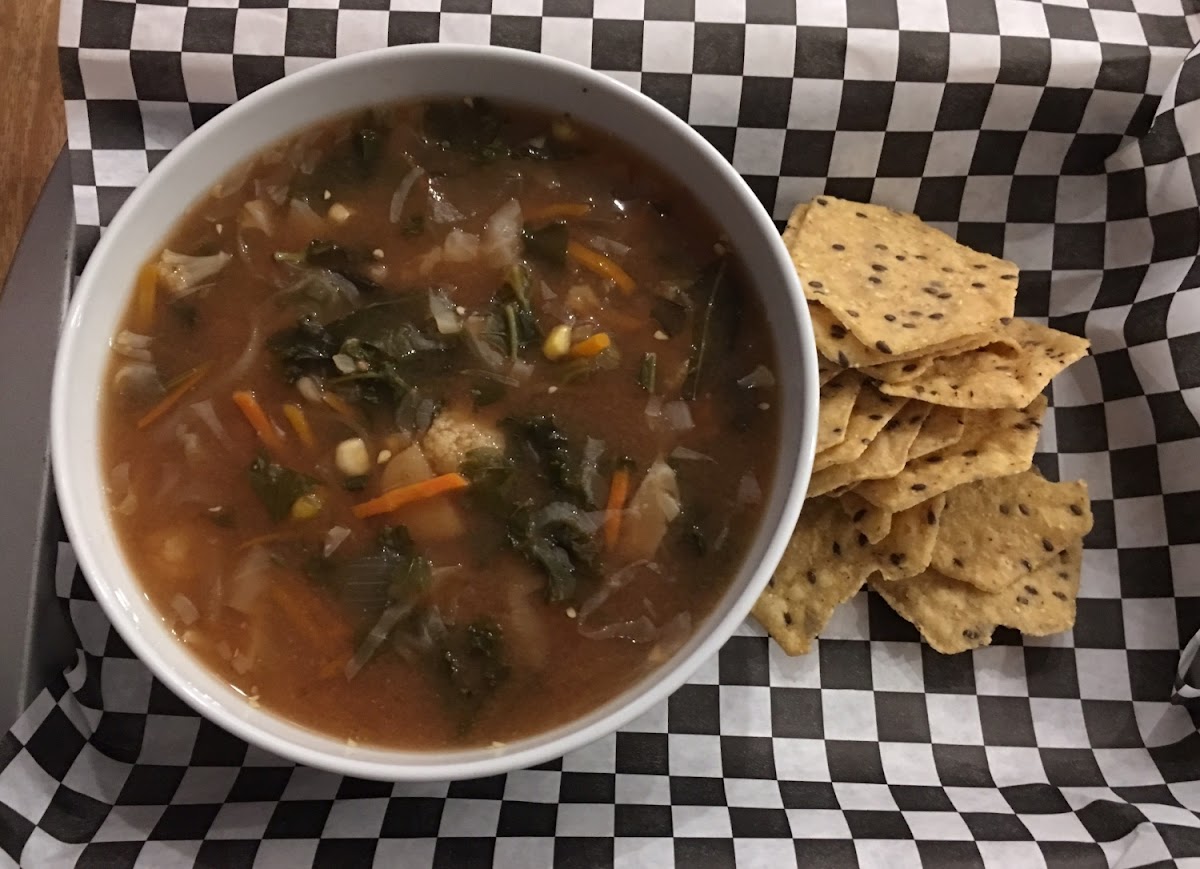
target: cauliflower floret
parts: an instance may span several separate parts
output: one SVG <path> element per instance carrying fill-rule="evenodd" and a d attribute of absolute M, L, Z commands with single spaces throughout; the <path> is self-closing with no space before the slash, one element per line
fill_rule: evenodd
<path fill-rule="evenodd" d="M 494 428 L 452 411 L 446 411 L 437 416 L 421 442 L 422 448 L 430 464 L 437 474 L 454 473 L 470 451 L 481 448 L 490 448 L 503 451 L 505 445 L 503 434 Z"/>

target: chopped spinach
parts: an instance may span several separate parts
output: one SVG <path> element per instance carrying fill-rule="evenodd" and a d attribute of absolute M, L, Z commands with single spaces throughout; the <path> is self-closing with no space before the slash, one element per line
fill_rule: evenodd
<path fill-rule="evenodd" d="M 204 513 L 210 520 L 215 525 L 222 528 L 231 528 L 235 526 L 236 522 L 236 517 L 233 509 L 227 506 L 221 505 L 207 509 Z"/>
<path fill-rule="evenodd" d="M 522 229 L 521 235 L 525 253 L 556 265 L 564 265 L 566 258 L 566 253 L 569 240 L 567 225 L 564 221 L 554 221 L 536 229 L 527 224 Z"/>
<path fill-rule="evenodd" d="M 409 217 L 401 226 L 401 233 L 407 237 L 415 237 L 421 235 L 425 229 L 425 220 L 424 215 L 418 214 Z"/>
<path fill-rule="evenodd" d="M 651 313 L 663 332 L 670 337 L 674 337 L 683 331 L 687 323 L 688 310 L 685 305 L 673 299 L 660 295 L 654 297 L 651 303 Z"/>
<path fill-rule="evenodd" d="M 373 547 L 364 553 L 345 558 L 319 557 L 309 564 L 309 573 L 314 579 L 325 586 L 345 604 L 368 614 L 377 613 L 389 603 L 412 599 L 423 593 L 429 586 L 432 576 L 432 564 L 418 550 L 404 526 L 389 526 L 380 531 Z"/>
<path fill-rule="evenodd" d="M 172 301 L 168 304 L 168 308 L 175 316 L 184 329 L 190 331 L 194 330 L 197 324 L 198 316 L 198 311 L 195 305 L 184 299 L 181 299 Z"/>
<path fill-rule="evenodd" d="M 638 382 L 644 390 L 652 394 L 655 392 L 656 386 L 657 358 L 657 354 L 653 352 L 648 352 L 643 355 L 642 362 L 639 371 Z"/>
<path fill-rule="evenodd" d="M 512 438 L 532 451 L 537 458 L 548 481 L 558 493 L 590 509 L 597 509 L 600 505 L 585 484 L 580 450 L 573 445 L 552 415 L 542 415 L 523 419 L 507 419 L 504 423 Z"/>
<path fill-rule="evenodd" d="M 384 132 L 367 120 L 346 139 L 335 144 L 320 159 L 310 175 L 297 174 L 290 195 L 309 201 L 321 199 L 325 190 L 335 191 L 356 187 L 374 176 L 381 160 Z"/>
<path fill-rule="evenodd" d="M 519 508 L 510 519 L 508 531 L 510 545 L 534 564 L 542 569 L 547 576 L 546 597 L 549 602 L 561 602 L 573 598 L 580 576 L 594 576 L 599 555 L 598 524 L 576 505 L 560 501 L 536 509 L 525 507 Z"/>
<path fill-rule="evenodd" d="M 503 399 L 507 392 L 506 385 L 489 378 L 479 378 L 469 387 L 468 391 L 472 398 L 473 406 L 477 409 L 491 405 Z"/>
<path fill-rule="evenodd" d="M 268 340 L 267 345 L 283 365 L 284 375 L 289 382 L 294 382 L 304 375 L 324 373 L 332 364 L 331 359 L 338 351 L 340 344 L 323 325 L 310 318 L 303 318 L 296 326 L 278 332 Z"/>
<path fill-rule="evenodd" d="M 297 499 L 313 490 L 316 486 L 316 481 L 303 474 L 273 462 L 260 455 L 252 463 L 248 471 L 250 484 L 273 520 L 278 522 L 287 517 Z"/>
<path fill-rule="evenodd" d="M 514 509 L 508 498 L 508 488 L 514 474 L 514 463 L 498 450 L 487 447 L 474 449 L 468 452 L 459 466 L 459 471 L 471 484 L 467 496 L 496 515 L 506 516 Z"/>
<path fill-rule="evenodd" d="M 502 630 L 496 622 L 490 619 L 478 619 L 465 626 L 447 626 L 439 652 L 440 673 L 445 680 L 454 706 L 458 708 L 460 716 L 460 731 L 464 733 L 469 730 L 482 706 L 509 675 L 510 668 L 505 659 L 505 647 Z"/>
<path fill-rule="evenodd" d="M 345 478 L 343 482 L 343 486 L 347 491 L 358 492 L 364 490 L 368 482 L 368 477 L 365 475 L 358 475 Z"/>
<path fill-rule="evenodd" d="M 426 138 L 443 149 L 464 153 L 480 162 L 490 162 L 510 155 L 510 150 L 500 137 L 505 120 L 496 107 L 486 99 L 475 98 L 468 100 L 437 101 L 427 104 L 424 111 L 424 127 Z"/>
<path fill-rule="evenodd" d="M 683 398 L 694 401 L 702 392 L 702 382 L 706 376 L 716 344 L 733 345 L 740 317 L 740 301 L 724 279 L 727 268 L 727 258 L 721 257 L 708 266 L 694 284 L 690 292 L 695 304 L 696 316 L 693 326 L 692 344 L 687 376 L 682 390 Z"/>

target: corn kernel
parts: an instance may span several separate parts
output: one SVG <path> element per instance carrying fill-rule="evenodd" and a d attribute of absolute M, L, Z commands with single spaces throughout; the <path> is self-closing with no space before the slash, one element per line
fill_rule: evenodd
<path fill-rule="evenodd" d="M 572 328 L 566 324 L 559 324 L 552 328 L 543 343 L 543 353 L 546 358 L 552 361 L 562 359 L 567 355 L 571 348 Z"/>
<path fill-rule="evenodd" d="M 340 203 L 334 203 L 328 210 L 327 215 L 330 220 L 339 224 L 346 222 L 351 215 L 351 211 Z"/>
<path fill-rule="evenodd" d="M 371 468 L 371 461 L 369 453 L 362 438 L 355 437 L 344 440 L 338 444 L 335 450 L 335 464 L 342 473 L 350 477 L 368 474 Z"/>
<path fill-rule="evenodd" d="M 316 493 L 308 493 L 298 498 L 293 504 L 290 512 L 291 518 L 298 520 L 306 520 L 314 518 L 319 515 L 324 506 L 322 497 Z"/>

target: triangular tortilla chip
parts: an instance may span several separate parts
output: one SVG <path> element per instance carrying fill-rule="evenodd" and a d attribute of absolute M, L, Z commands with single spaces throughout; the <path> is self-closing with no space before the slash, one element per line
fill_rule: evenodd
<path fill-rule="evenodd" d="M 846 371 L 820 388 L 818 429 L 816 445 L 816 451 L 820 452 L 842 443 L 847 437 L 847 427 L 863 381 L 855 372 Z"/>
<path fill-rule="evenodd" d="M 930 405 L 920 402 L 912 402 L 911 407 L 907 405 L 889 421 L 858 458 L 846 463 L 831 466 L 812 474 L 808 490 L 808 497 L 824 494 L 864 480 L 890 478 L 900 472 L 906 464 L 912 443 L 918 435 L 922 425 L 930 410 Z"/>
<path fill-rule="evenodd" d="M 823 304 L 860 342 L 887 355 L 902 354 L 988 330 L 1001 318 L 1012 317 L 1017 285 L 1017 267 L 1010 262 L 970 249 L 912 215 L 881 207 L 821 196 L 812 201 L 789 251 L 808 298 Z"/>
<path fill-rule="evenodd" d="M 851 461 L 860 456 L 883 428 L 902 408 L 904 404 L 900 400 L 884 396 L 868 385 L 864 385 L 859 391 L 846 428 L 846 438 L 839 443 L 817 454 L 814 460 L 813 472 L 835 465 Z"/>
<path fill-rule="evenodd" d="M 969 412 L 962 438 L 954 445 L 909 462 L 897 476 L 891 479 L 866 481 L 856 486 L 855 492 L 872 503 L 895 512 L 912 506 L 934 495 L 944 493 L 957 486 L 987 478 L 1005 476 L 1023 471 L 1030 467 L 1046 405 L 1046 398 L 1040 395 L 1024 410 L 1007 409 Z"/>
<path fill-rule="evenodd" d="M 1061 550 L 1087 534 L 1092 525 L 1092 516 L 1085 482 L 1056 483 L 1045 480 L 1036 471 L 1030 470 L 1019 474 L 977 481 L 950 491 L 931 565 L 937 571 L 950 578 L 971 583 L 986 591 L 998 591 L 1022 579 Z"/>
<path fill-rule="evenodd" d="M 901 397 L 918 398 L 937 404 L 968 408 L 1024 407 L 1046 387 L 1052 377 L 1087 354 L 1088 340 L 1020 319 L 1014 319 L 1005 327 L 1007 336 L 1018 342 L 1020 348 L 1015 354 L 1009 345 L 989 345 L 980 349 L 935 359 L 921 375 L 901 382 L 879 384 L 880 392 Z"/>
<path fill-rule="evenodd" d="M 927 356 L 950 355 L 982 347 L 993 341 L 1001 324 L 998 320 L 989 330 L 921 348 L 905 354 L 885 354 L 862 343 L 827 309 L 821 305 L 810 301 L 808 309 L 814 332 L 815 344 L 820 355 L 844 368 L 861 368 L 881 365 L 886 363 L 919 360 Z"/>
<path fill-rule="evenodd" d="M 908 458 L 910 461 L 954 444 L 962 437 L 965 426 L 967 412 L 961 409 L 941 406 L 931 406 L 930 413 L 926 418 L 918 435 L 911 446 Z"/>
<path fill-rule="evenodd" d="M 873 579 L 870 585 L 898 614 L 916 626 L 927 643 L 940 653 L 951 654 L 989 645 L 996 626 L 1005 625 L 1032 636 L 1044 636 L 1070 629 L 1074 625 L 1081 570 L 1082 542 L 1077 540 L 1016 584 L 1000 592 L 985 592 L 973 585 L 945 577 L 933 570 L 903 581 L 889 582 Z"/>
<path fill-rule="evenodd" d="M 877 543 L 888 535 L 891 527 L 893 514 L 872 504 L 850 490 L 838 498 L 845 514 L 850 517 L 856 528 L 867 536 L 868 541 L 873 544 Z"/>

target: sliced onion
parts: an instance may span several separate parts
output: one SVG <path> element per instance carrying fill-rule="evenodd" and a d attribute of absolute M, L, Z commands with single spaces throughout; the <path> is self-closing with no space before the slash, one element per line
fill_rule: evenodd
<path fill-rule="evenodd" d="M 431 184 L 429 188 L 430 212 L 432 222 L 439 224 L 447 224 L 463 220 L 466 216 L 445 199 L 443 194 Z"/>
<path fill-rule="evenodd" d="M 543 300 L 545 301 L 549 301 L 557 298 L 557 294 L 553 291 L 546 281 L 542 280 L 539 284 L 539 291 Z"/>
<path fill-rule="evenodd" d="M 272 566 L 270 555 L 266 548 L 260 545 L 256 545 L 249 548 L 231 575 L 228 605 L 232 608 L 248 615 L 252 614 L 255 602 L 268 585 Z"/>
<path fill-rule="evenodd" d="M 415 167 L 407 173 L 394 193 L 389 206 L 389 221 L 394 224 L 400 221 L 405 204 L 414 184 L 423 175 L 423 169 Z"/>
<path fill-rule="evenodd" d="M 521 251 L 521 209 L 517 199 L 511 199 L 488 218 L 483 230 L 482 245 L 482 253 L 492 265 L 499 267 L 515 264 L 519 259 Z"/>
<path fill-rule="evenodd" d="M 670 458 L 678 460 L 716 461 L 713 457 L 682 446 L 676 446 L 669 455 Z"/>
<path fill-rule="evenodd" d="M 593 236 L 590 240 L 590 245 L 594 248 L 602 252 L 620 257 L 624 256 L 631 250 L 631 246 L 622 243 L 602 236 Z"/>
<path fill-rule="evenodd" d="M 644 568 L 655 573 L 661 573 L 660 567 L 655 563 L 643 559 L 632 562 L 609 575 L 601 587 L 585 600 L 580 606 L 578 617 L 581 624 L 586 621 L 588 617 L 606 602 L 611 595 L 633 580 L 639 571 Z"/>
<path fill-rule="evenodd" d="M 223 251 L 207 256 L 191 256 L 177 253 L 168 249 L 163 251 L 160 257 L 159 272 L 169 292 L 175 297 L 180 297 L 198 289 L 200 285 L 220 272 L 232 258 L 231 254 Z"/>
<path fill-rule="evenodd" d="M 752 505 L 760 503 L 763 497 L 763 492 L 756 479 L 752 473 L 747 472 L 740 478 L 736 498 L 738 504 L 747 505 Z"/>
<path fill-rule="evenodd" d="M 480 251 L 480 240 L 478 236 L 464 231 L 455 227 L 447 235 L 442 248 L 445 259 L 450 262 L 466 262 L 476 258 Z"/>
<path fill-rule="evenodd" d="M 743 388 L 770 388 L 776 386 L 776 380 L 772 372 L 766 366 L 759 364 L 748 374 L 737 380 L 737 385 Z"/>
<path fill-rule="evenodd" d="M 302 200 L 294 198 L 289 201 L 289 213 L 288 218 L 293 227 L 307 233 L 316 234 L 324 229 L 324 221 L 307 203 Z"/>
<path fill-rule="evenodd" d="M 350 374 L 357 371 L 357 366 L 354 359 L 346 354 L 342 353 L 338 353 L 333 356 L 331 360 L 339 372 L 343 374 Z"/>
<path fill-rule="evenodd" d="M 121 395 L 138 398 L 152 399 L 161 396 L 165 391 L 159 377 L 157 369 L 153 363 L 141 361 L 133 361 L 121 366 L 114 375 L 113 386 L 117 393 Z"/>
<path fill-rule="evenodd" d="M 486 327 L 486 321 L 482 316 L 474 315 L 468 317 L 464 325 L 464 334 L 469 349 L 484 366 L 490 370 L 499 371 L 505 367 L 506 357 L 483 337 L 483 331 Z"/>
<path fill-rule="evenodd" d="M 444 256 L 443 248 L 439 246 L 433 248 L 418 258 L 417 263 L 419 272 L 424 275 L 428 275 L 436 266 L 440 264 Z"/>
<path fill-rule="evenodd" d="M 663 402 L 661 396 L 653 395 L 648 399 L 644 414 L 651 419 L 656 419 L 662 416 L 663 408 Z"/>
<path fill-rule="evenodd" d="M 651 665 L 657 665 L 664 662 L 674 655 L 684 644 L 692 633 L 692 619 L 689 612 L 683 611 L 676 615 L 660 628 L 658 643 L 651 649 L 647 659 Z"/>
<path fill-rule="evenodd" d="M 245 183 L 254 168 L 253 164 L 248 162 L 240 166 L 212 187 L 209 194 L 216 198 L 224 198 L 239 191 Z"/>
<path fill-rule="evenodd" d="M 683 399 L 664 403 L 662 410 L 664 417 L 669 425 L 676 431 L 687 431 L 693 428 L 694 424 L 688 404 Z"/>
<path fill-rule="evenodd" d="M 521 383 L 528 381 L 532 375 L 535 367 L 533 363 L 520 359 L 512 361 L 509 369 L 514 379 Z"/>
<path fill-rule="evenodd" d="M 318 383 L 312 378 L 307 376 L 302 376 L 296 382 L 296 386 L 302 397 L 312 403 L 320 405 L 324 403 L 322 390 Z"/>
<path fill-rule="evenodd" d="M 225 448 L 232 451 L 235 445 L 217 416 L 211 400 L 207 399 L 190 405 L 191 410 L 212 433 L 217 441 Z"/>
<path fill-rule="evenodd" d="M 412 610 L 413 606 L 412 602 L 406 602 L 394 604 L 383 611 L 380 617 L 344 668 L 344 673 L 347 680 L 352 680 L 361 670 L 384 642 L 391 631 L 400 620 Z"/>
<path fill-rule="evenodd" d="M 462 373 L 465 375 L 490 380 L 511 387 L 515 387 L 519 386 L 521 381 L 516 377 L 499 372 L 481 369 L 464 369 Z"/>
<path fill-rule="evenodd" d="M 131 515 L 136 511 L 138 503 L 137 497 L 132 490 L 130 464 L 126 462 L 115 466 L 110 475 L 108 489 L 111 501 L 115 502 L 114 511 L 125 515 Z"/>
<path fill-rule="evenodd" d="M 463 325 L 462 318 L 457 312 L 454 305 L 443 290 L 436 289 L 430 291 L 429 297 L 430 311 L 440 334 L 457 334 L 462 331 Z"/>
<path fill-rule="evenodd" d="M 199 611 L 193 602 L 187 597 L 180 593 L 176 593 L 171 600 L 171 605 L 186 627 L 194 623 L 199 619 L 200 615 Z"/>
<path fill-rule="evenodd" d="M 589 639 L 599 640 L 610 639 L 625 639 L 638 644 L 653 642 L 658 636 L 658 630 L 648 616 L 642 615 L 636 619 L 612 623 L 596 629 L 588 629 L 581 626 L 578 633 Z"/>
<path fill-rule="evenodd" d="M 323 548 L 323 556 L 327 558 L 334 553 L 341 544 L 349 537 L 351 533 L 350 529 L 339 525 L 335 525 L 329 529 L 326 535 Z"/>
<path fill-rule="evenodd" d="M 243 215 L 240 220 L 240 227 L 245 228 L 255 228 L 268 235 L 272 235 L 274 228 L 274 221 L 268 210 L 266 203 L 261 199 L 255 199 L 246 202 L 243 206 Z"/>

